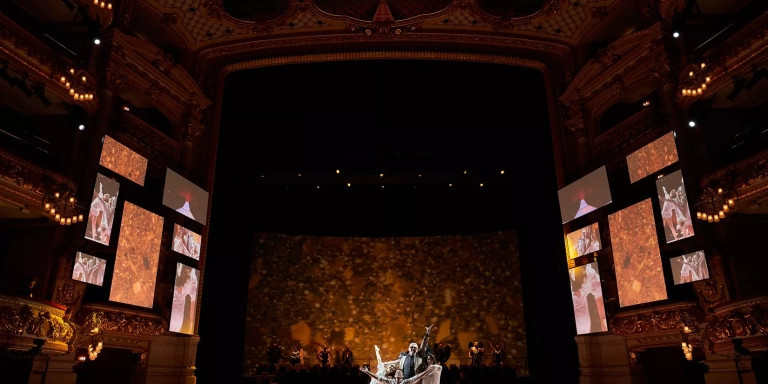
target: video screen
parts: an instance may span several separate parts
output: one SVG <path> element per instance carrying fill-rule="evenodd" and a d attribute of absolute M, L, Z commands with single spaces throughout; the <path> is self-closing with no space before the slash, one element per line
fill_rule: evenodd
<path fill-rule="evenodd" d="M 566 253 L 569 260 L 600 250 L 602 247 L 600 239 L 599 224 L 596 222 L 566 235 Z"/>
<path fill-rule="evenodd" d="M 144 186 L 148 161 L 147 159 L 110 137 L 105 135 L 99 164 L 136 183 L 141 186 Z"/>
<path fill-rule="evenodd" d="M 570 280 L 576 326 L 577 335 L 608 331 L 601 282 L 597 262 L 593 262 L 585 265 L 569 269 Z"/>
<path fill-rule="evenodd" d="M 707 279 L 710 278 L 704 250 L 695 252 L 672 258 L 670 260 L 671 269 L 675 286 L 676 285 Z"/>
<path fill-rule="evenodd" d="M 120 185 L 118 182 L 103 175 L 97 173 L 86 226 L 85 238 L 92 241 L 105 245 L 109 245 L 112 232 L 112 228 Z"/>
<path fill-rule="evenodd" d="M 656 181 L 656 186 L 664 229 L 666 242 L 669 243 L 682 239 L 690 237 L 694 235 L 693 225 L 682 175 L 682 171 L 678 170 Z"/>
<path fill-rule="evenodd" d="M 562 222 L 564 224 L 574 219 L 582 216 L 612 202 L 612 200 L 605 166 L 603 166 L 563 188 L 558 191 L 558 196 L 561 210 Z"/>
<path fill-rule="evenodd" d="M 196 311 L 196 301 L 198 290 L 199 271 L 196 269 L 181 263 L 177 263 L 171 315 L 169 326 L 169 331 L 182 333 L 191 335 L 194 334 L 194 326 Z"/>
<path fill-rule="evenodd" d="M 666 134 L 626 157 L 629 174 L 630 182 L 633 183 L 646 177 L 678 161 L 678 154 L 676 146 L 674 132 L 672 131 Z"/>
<path fill-rule="evenodd" d="M 102 286 L 106 267 L 106 260 L 80 252 L 77 252 L 72 275 L 72 279 L 93 285 Z"/>
<path fill-rule="evenodd" d="M 199 187 L 168 168 L 166 175 L 163 199 L 162 203 L 167 206 L 188 217 L 202 224 L 206 222 L 208 198 L 208 193 Z"/>
<path fill-rule="evenodd" d="M 193 232 L 192 231 L 177 224 L 174 224 L 174 232 L 172 246 L 172 250 L 190 257 L 199 261 L 201 242 L 201 235 Z"/>
<path fill-rule="evenodd" d="M 163 223 L 162 217 L 126 201 L 124 205 L 119 239 L 115 257 L 115 263 L 109 300 L 148 308 L 152 308 L 156 283 Z"/>
<path fill-rule="evenodd" d="M 653 213 L 652 203 L 650 198 L 608 216 L 615 271 L 620 307 L 628 306 L 667 299 L 667 295 Z"/>

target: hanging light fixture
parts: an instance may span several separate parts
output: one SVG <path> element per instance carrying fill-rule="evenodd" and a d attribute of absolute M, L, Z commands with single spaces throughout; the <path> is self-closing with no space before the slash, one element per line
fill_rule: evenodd
<path fill-rule="evenodd" d="M 706 187 L 703 190 L 698 202 L 696 204 L 697 209 L 696 218 L 711 223 L 718 222 L 726 217 L 732 210 L 736 203 L 736 199 L 731 192 L 727 191 L 722 187 Z"/>
<path fill-rule="evenodd" d="M 80 70 L 79 71 L 74 68 L 68 68 L 70 69 L 63 73 L 59 77 L 59 83 L 69 90 L 69 94 L 75 101 L 86 102 L 94 100 L 94 96 L 93 85 L 89 83 L 84 71 Z"/>
<path fill-rule="evenodd" d="M 703 95 L 707 89 L 709 84 L 711 81 L 711 77 L 709 67 L 703 60 L 700 64 L 690 66 L 686 76 L 681 81 L 679 87 L 679 95 L 686 97 L 694 97 Z"/>
<path fill-rule="evenodd" d="M 42 202 L 42 206 L 52 220 L 61 225 L 71 225 L 84 221 L 83 207 L 79 205 L 73 190 L 66 186 L 65 192 L 55 191 L 44 195 Z"/>

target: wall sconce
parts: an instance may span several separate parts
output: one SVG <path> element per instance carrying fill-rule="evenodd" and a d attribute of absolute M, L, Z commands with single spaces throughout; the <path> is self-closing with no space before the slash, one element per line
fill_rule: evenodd
<path fill-rule="evenodd" d="M 689 340 L 688 335 L 694 332 L 694 329 L 686 325 L 682 328 L 681 334 L 682 338 L 681 347 L 685 357 L 687 361 L 692 361 L 693 357 L 692 353 L 693 351 L 693 347 Z"/>
<path fill-rule="evenodd" d="M 686 360 L 691 361 L 693 360 L 692 353 L 692 345 L 688 344 L 688 343 L 684 341 L 680 344 L 682 344 L 682 349 Z"/>

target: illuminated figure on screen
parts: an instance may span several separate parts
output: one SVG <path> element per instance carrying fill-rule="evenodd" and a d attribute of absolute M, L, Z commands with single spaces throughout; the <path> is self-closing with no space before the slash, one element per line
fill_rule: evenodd
<path fill-rule="evenodd" d="M 85 261 L 84 261 L 81 253 L 78 253 L 73 270 L 73 274 L 72 278 L 76 280 L 85 282 L 86 277 L 87 273 L 87 269 Z"/>
<path fill-rule="evenodd" d="M 663 187 L 664 196 L 661 211 L 661 215 L 665 226 L 667 226 L 673 236 L 674 240 L 689 237 L 693 235 L 691 217 L 687 205 L 687 201 L 682 185 L 680 187 L 669 192 Z"/>
<path fill-rule="evenodd" d="M 605 320 L 603 300 L 599 274 L 593 267 L 597 263 L 591 263 L 585 266 L 574 268 L 569 270 L 570 275 L 577 334 L 582 334 L 607 331 L 607 320 Z"/>
<path fill-rule="evenodd" d="M 699 276 L 698 276 L 694 267 L 694 263 L 693 259 L 694 255 L 684 255 L 681 259 L 677 259 L 683 264 L 680 271 L 680 283 L 686 283 L 699 280 Z"/>
<path fill-rule="evenodd" d="M 72 279 L 95 285 L 102 285 L 106 261 L 96 257 L 85 255 L 78 251 L 73 270 Z"/>
<path fill-rule="evenodd" d="M 707 268 L 704 254 L 701 250 L 692 256 L 693 260 L 694 269 L 698 276 L 700 280 L 707 279 L 709 278 L 708 268 Z"/>
<path fill-rule="evenodd" d="M 172 248 L 175 251 L 198 260 L 200 250 L 199 243 L 195 237 L 195 234 L 191 231 L 183 227 L 176 225 L 175 227 Z"/>
<path fill-rule="evenodd" d="M 590 226 L 582 228 L 580 237 L 577 242 L 576 246 L 577 254 L 580 256 L 585 255 L 592 252 L 595 252 L 600 249 L 600 242 Z"/>
<path fill-rule="evenodd" d="M 692 282 L 709 278 L 709 274 L 706 265 L 704 253 L 700 251 L 691 254 L 685 255 L 674 260 L 682 264 L 679 273 L 679 283 L 685 283 Z"/>
<path fill-rule="evenodd" d="M 174 296 L 172 307 L 172 312 L 169 330 L 174 332 L 178 332 L 188 334 L 193 334 L 194 326 L 195 303 L 196 303 L 198 280 L 194 269 L 179 263 L 177 265 L 177 277 L 175 281 Z"/>
<path fill-rule="evenodd" d="M 91 239 L 104 244 L 108 244 L 108 234 L 107 232 L 109 228 L 108 221 L 110 194 L 103 194 L 103 187 L 102 183 L 99 183 L 99 192 L 90 205 L 89 218 L 91 232 Z"/>

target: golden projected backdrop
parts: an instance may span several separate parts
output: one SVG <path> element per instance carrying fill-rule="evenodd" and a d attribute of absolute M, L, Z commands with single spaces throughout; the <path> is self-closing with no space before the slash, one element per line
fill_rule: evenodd
<path fill-rule="evenodd" d="M 620 307 L 667 299 L 667 294 L 658 243 L 651 200 L 647 199 L 608 216 L 609 222 L 609 228 L 613 250 L 614 264 Z"/>
<path fill-rule="evenodd" d="M 672 131 L 666 134 L 626 157 L 629 172 L 630 182 L 633 183 L 657 171 L 678 161 L 678 154 L 675 141 L 674 132 Z"/>
<path fill-rule="evenodd" d="M 109 300 L 148 308 L 152 308 L 156 281 L 163 223 L 163 218 L 126 201 L 124 205 L 119 237 L 115 259 L 115 263 Z"/>
<path fill-rule="evenodd" d="M 147 159 L 110 137 L 105 135 L 99 164 L 142 186 L 144 185 L 148 161 Z"/>
<path fill-rule="evenodd" d="M 348 343 L 353 351 L 356 364 L 376 363 L 374 345 L 379 345 L 384 361 L 394 359 L 413 341 L 420 343 L 427 325 L 434 324 L 430 343 L 442 342 L 452 347 L 452 358 L 465 358 L 471 341 L 504 343 L 509 365 L 523 367 L 526 361 L 525 329 L 517 236 L 514 231 L 478 235 L 398 238 L 342 238 L 257 234 L 254 240 L 247 307 L 244 364 L 244 376 L 254 375 L 258 364 L 266 362 L 266 348 L 274 342 L 283 347 L 285 357 L 294 345 L 301 345 L 307 356 L 307 364 L 317 364 L 316 352 L 318 347 L 326 344 L 336 352 Z"/>

